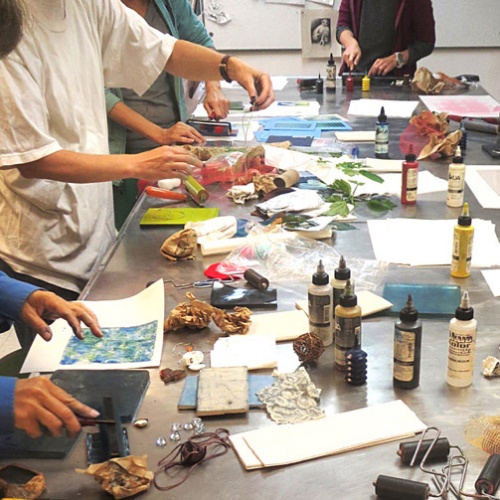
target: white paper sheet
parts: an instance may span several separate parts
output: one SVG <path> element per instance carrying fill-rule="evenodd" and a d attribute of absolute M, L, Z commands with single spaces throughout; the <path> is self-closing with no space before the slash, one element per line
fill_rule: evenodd
<path fill-rule="evenodd" d="M 52 324 L 53 338 L 50 342 L 45 342 L 40 336 L 36 337 L 21 370 L 21 373 L 42 372 L 52 372 L 59 369 L 120 369 L 154 367 L 160 365 L 163 340 L 164 304 L 164 285 L 163 280 L 159 280 L 132 297 L 116 300 L 82 301 L 97 315 L 101 328 L 122 328 L 121 332 L 111 334 L 103 341 L 93 337 L 89 330 L 82 342 L 81 347 L 87 346 L 90 352 L 102 352 L 102 361 L 89 363 L 81 361 L 74 364 L 67 365 L 60 364 L 68 355 L 68 344 L 72 345 L 74 334 L 65 320 L 59 319 Z M 138 327 L 142 325 L 152 325 L 148 330 L 148 342 L 144 339 L 138 338 L 139 330 L 129 327 Z M 142 354 L 149 358 L 130 362 L 128 356 L 124 356 L 130 348 L 130 357 Z M 110 359 L 112 350 L 116 346 L 117 352 L 124 358 L 119 362 Z M 112 344 L 107 344 L 106 349 L 100 349 L 104 341 L 111 341 L 111 335 L 118 340 Z M 144 352 L 140 352 L 143 348 L 142 344 L 144 340 Z M 96 348 L 91 350 L 94 343 Z"/>
<path fill-rule="evenodd" d="M 497 297 L 500 296 L 500 269 L 493 269 L 491 270 L 483 270 L 481 271 L 489 287 L 492 292 L 493 296 Z"/>
<path fill-rule="evenodd" d="M 500 166 L 490 165 L 467 165 L 465 177 L 466 182 L 469 187 L 482 207 L 486 209 L 496 209 L 500 208 Z"/>
<path fill-rule="evenodd" d="M 444 265 L 451 264 L 453 229 L 456 224 L 456 220 L 393 219 L 368 221 L 368 226 L 373 247 L 377 260 L 414 266 L 435 265 Z M 500 265 L 500 244 L 495 233 L 495 226 L 492 222 L 473 218 L 472 223 L 474 227 L 474 238 L 472 254 L 472 267 L 491 267 Z"/>
<path fill-rule="evenodd" d="M 220 338 L 215 342 L 213 350 L 210 353 L 211 367 L 247 366 L 249 370 L 265 368 L 275 368 L 278 363 L 276 344 L 274 337 L 263 335 L 244 336 L 236 335 L 234 336 Z"/>
<path fill-rule="evenodd" d="M 252 469 L 289 464 L 344 452 L 411 436 L 424 430 L 427 426 L 401 400 L 375 406 L 338 414 L 323 419 L 296 424 L 270 426 L 257 430 L 231 435 L 230 439 L 245 469 Z"/>
<path fill-rule="evenodd" d="M 500 114 L 500 105 L 492 96 L 486 95 L 481 96 L 420 96 L 421 100 L 431 112 L 445 112 L 452 115 L 456 115 L 461 117 L 480 118 L 498 118 Z"/>
<path fill-rule="evenodd" d="M 307 314 L 301 310 L 295 310 L 293 311 L 287 311 L 257 314 L 253 314 L 251 318 L 252 322 L 249 331 L 246 335 L 269 335 L 277 341 L 286 341 L 293 340 L 309 331 L 309 324 Z"/>
<path fill-rule="evenodd" d="M 348 114 L 360 116 L 378 117 L 382 106 L 384 107 L 385 113 L 388 118 L 407 118 L 411 117 L 415 109 L 419 103 L 419 101 L 386 100 L 378 99 L 359 99 L 357 100 L 351 100 L 349 107 Z"/>

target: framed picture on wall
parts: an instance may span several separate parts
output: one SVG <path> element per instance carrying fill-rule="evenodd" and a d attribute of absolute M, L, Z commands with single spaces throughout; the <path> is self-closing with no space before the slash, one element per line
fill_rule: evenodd
<path fill-rule="evenodd" d="M 335 38 L 335 34 L 338 12 L 331 8 L 323 9 L 305 9 L 301 11 L 301 26 L 302 56 L 305 58 L 327 58 L 331 52 L 335 56 L 340 55 L 340 47 Z"/>

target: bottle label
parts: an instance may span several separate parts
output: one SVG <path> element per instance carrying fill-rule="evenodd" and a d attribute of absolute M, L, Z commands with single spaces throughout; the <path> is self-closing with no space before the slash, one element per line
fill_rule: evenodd
<path fill-rule="evenodd" d="M 403 382 L 408 382 L 412 381 L 414 376 L 415 356 L 415 333 L 397 329 L 395 330 L 394 345 L 394 378 Z"/>
<path fill-rule="evenodd" d="M 465 174 L 465 170 L 462 168 L 454 168 L 450 166 L 448 174 L 448 183 L 447 200 L 447 204 L 451 206 L 460 206 L 463 204 L 464 196 Z"/>
<path fill-rule="evenodd" d="M 309 324 L 321 327 L 331 325 L 332 311 L 331 296 L 327 294 L 323 295 L 315 295 L 308 293 Z"/>
<path fill-rule="evenodd" d="M 411 168 L 407 170 L 406 197 L 407 201 L 416 201 L 417 197 L 418 175 L 418 168 Z"/>
<path fill-rule="evenodd" d="M 450 328 L 449 333 L 448 363 L 447 370 L 447 379 L 453 379 L 458 382 L 470 380 L 472 377 L 474 365 L 476 335 L 474 330 L 463 332 Z"/>
<path fill-rule="evenodd" d="M 377 123 L 375 133 L 375 154 L 388 154 L 389 148 L 389 129 L 388 124 L 382 123 Z"/>
<path fill-rule="evenodd" d="M 356 344 L 356 338 L 360 346 L 361 344 L 361 316 L 356 316 L 351 318 L 347 318 L 340 316 L 335 316 L 335 363 L 340 366 L 345 366 L 346 364 L 345 356 L 347 351 L 353 348 Z"/>
<path fill-rule="evenodd" d="M 334 66 L 327 65 L 326 70 L 326 80 L 325 84 L 326 88 L 331 89 L 335 89 L 336 87 L 336 67 Z"/>
<path fill-rule="evenodd" d="M 462 235 L 461 231 L 454 231 L 453 240 L 453 248 L 451 268 L 451 272 L 466 274 L 470 274 L 471 270 L 471 265 L 473 241 L 473 232 L 468 232 Z"/>

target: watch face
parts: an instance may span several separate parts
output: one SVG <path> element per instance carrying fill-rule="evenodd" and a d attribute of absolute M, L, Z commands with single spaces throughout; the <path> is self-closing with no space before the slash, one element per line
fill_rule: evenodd
<path fill-rule="evenodd" d="M 404 66 L 404 57 L 403 53 L 399 52 L 397 52 L 396 55 L 397 67 L 400 68 L 403 66 Z"/>

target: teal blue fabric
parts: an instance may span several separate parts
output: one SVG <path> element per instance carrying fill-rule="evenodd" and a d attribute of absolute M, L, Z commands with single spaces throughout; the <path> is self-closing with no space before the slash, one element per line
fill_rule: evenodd
<path fill-rule="evenodd" d="M 214 48 L 214 44 L 205 27 L 194 13 L 189 0 L 151 0 L 157 7 L 164 18 L 171 35 L 181 40 L 185 40 L 210 48 Z M 111 154 L 120 154 L 125 153 L 126 143 L 126 129 L 108 118 L 109 149 Z M 186 110 L 182 79 L 169 74 L 171 84 L 174 89 L 180 112 L 181 121 L 186 121 Z M 106 89 L 106 105 L 108 113 L 117 103 L 121 101 L 121 91 L 118 87 L 117 89 Z"/>

